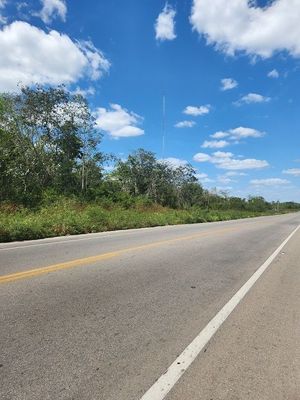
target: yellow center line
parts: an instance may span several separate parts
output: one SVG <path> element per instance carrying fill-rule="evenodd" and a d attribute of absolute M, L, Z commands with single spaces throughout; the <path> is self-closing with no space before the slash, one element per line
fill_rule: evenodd
<path fill-rule="evenodd" d="M 33 269 L 6 275 L 0 276 L 0 284 L 12 282 L 23 279 L 30 278 L 62 270 L 65 270 L 81 266 L 93 264 L 97 262 L 113 258 L 129 252 L 142 250 L 159 247 L 163 245 L 175 243 L 180 241 L 186 241 L 203 237 L 211 235 L 222 234 L 235 231 L 240 230 L 239 228 L 227 228 L 214 231 L 210 231 L 186 236 L 150 243 L 147 244 L 123 249 L 94 256 L 83 258 L 77 259 L 70 261 L 59 263 L 52 265 Z"/>

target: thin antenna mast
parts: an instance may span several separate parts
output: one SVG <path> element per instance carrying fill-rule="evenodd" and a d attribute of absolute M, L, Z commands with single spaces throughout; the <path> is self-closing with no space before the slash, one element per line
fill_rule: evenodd
<path fill-rule="evenodd" d="M 163 96 L 163 114 L 162 129 L 163 133 L 162 142 L 162 159 L 166 158 L 165 157 L 165 153 L 166 137 L 166 99 L 164 94 Z"/>

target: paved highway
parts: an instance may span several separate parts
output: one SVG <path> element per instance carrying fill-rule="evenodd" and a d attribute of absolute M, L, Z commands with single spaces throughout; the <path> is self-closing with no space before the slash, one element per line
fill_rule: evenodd
<path fill-rule="evenodd" d="M 300 224 L 300 214 L 287 215 L 214 223 L 164 227 L 96 234 L 5 244 L 0 244 L 0 400 L 200 400 L 249 400 L 296 400 L 300 398 L 300 348 L 298 339 L 300 328 L 300 230 L 295 230 Z"/>

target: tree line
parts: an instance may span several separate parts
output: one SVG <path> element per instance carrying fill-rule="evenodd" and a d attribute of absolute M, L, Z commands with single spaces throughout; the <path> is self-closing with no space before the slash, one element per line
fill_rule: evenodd
<path fill-rule="evenodd" d="M 24 205 L 26 207 L 35 207 L 42 203 L 45 197 L 74 196 L 83 201 L 96 201 L 129 207 L 137 201 L 142 201 L 145 205 L 153 203 L 172 208 L 182 208 L 199 207 L 207 209 L 232 209 L 258 211 L 277 209 L 299 209 L 300 205 L 296 203 L 271 203 L 260 197 L 251 197 L 247 199 L 233 197 L 204 189 L 197 179 L 195 169 L 189 164 L 176 167 L 156 158 L 154 153 L 141 149 L 130 154 L 126 160 L 119 160 L 113 155 L 104 154 L 100 149 L 102 135 L 96 128 L 92 111 L 83 96 L 71 93 L 63 87 L 48 88 L 38 87 L 23 87 L 19 94 L 0 94 L 0 201 Z M 114 163 L 114 169 L 109 173 L 105 172 L 106 163 Z"/>

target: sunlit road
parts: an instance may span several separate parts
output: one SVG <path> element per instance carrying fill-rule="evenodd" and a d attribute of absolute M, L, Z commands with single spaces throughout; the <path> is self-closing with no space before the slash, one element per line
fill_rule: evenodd
<path fill-rule="evenodd" d="M 0 400 L 6 400 L 140 400 L 209 322 L 300 224 L 300 213 L 286 215 L 215 223 L 165 227 L 86 235 L 0 245 Z M 300 316 L 300 229 L 294 234 L 178 381 L 173 385 L 165 396 L 166 400 L 277 399 L 296 400 L 300 398 L 300 348 L 299 344 Z"/>

